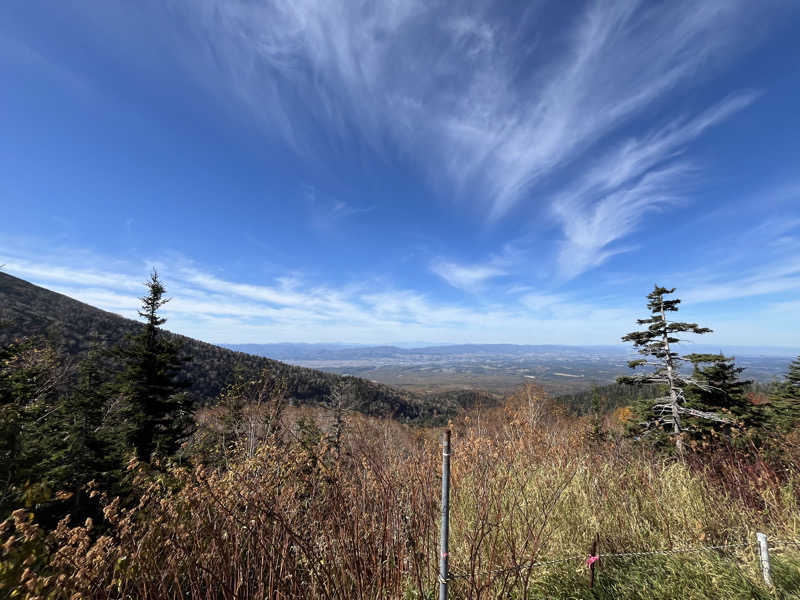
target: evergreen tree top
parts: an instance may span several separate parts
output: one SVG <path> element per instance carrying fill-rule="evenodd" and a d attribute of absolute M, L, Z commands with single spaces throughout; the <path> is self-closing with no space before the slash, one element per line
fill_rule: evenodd
<path fill-rule="evenodd" d="M 166 319 L 158 316 L 158 310 L 171 299 L 163 297 L 166 291 L 158 276 L 157 270 L 154 268 L 148 281 L 144 283 L 148 289 L 149 295 L 141 297 L 142 305 L 142 310 L 137 311 L 140 316 L 147 320 L 147 326 L 153 328 L 158 327 L 166 322 Z"/>
<path fill-rule="evenodd" d="M 637 319 L 637 325 L 647 325 L 647 329 L 632 332 L 622 337 L 622 341 L 632 342 L 640 353 L 664 358 L 668 353 L 667 348 L 664 343 L 671 344 L 682 341 L 671 334 L 688 332 L 698 334 L 710 333 L 712 329 L 701 327 L 696 323 L 670 321 L 666 319 L 666 311 L 677 311 L 681 299 L 667 299 L 663 296 L 675 293 L 675 288 L 666 288 L 656 285 L 648 295 L 648 307 L 651 312 L 651 317 L 643 319 Z M 668 352 L 673 358 L 678 356 L 674 353 Z"/>
<path fill-rule="evenodd" d="M 655 284 L 652 292 L 649 293 L 647 297 L 649 301 L 647 306 L 654 313 L 660 313 L 663 307 L 663 311 L 678 311 L 677 305 L 682 301 L 679 299 L 664 299 L 663 296 L 672 294 L 675 292 L 675 288 L 665 288 Z"/>

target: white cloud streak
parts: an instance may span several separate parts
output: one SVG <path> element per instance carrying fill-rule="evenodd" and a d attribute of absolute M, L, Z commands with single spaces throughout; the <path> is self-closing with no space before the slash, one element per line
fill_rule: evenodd
<path fill-rule="evenodd" d="M 429 270 L 451 286 L 466 292 L 476 294 L 484 292 L 489 284 L 500 278 L 513 277 L 520 268 L 524 266 L 527 260 L 526 240 L 505 243 L 500 253 L 493 254 L 485 260 L 473 263 L 461 262 L 440 257 L 433 260 L 429 265 Z"/>
<path fill-rule="evenodd" d="M 310 225 L 315 228 L 323 231 L 334 230 L 340 226 L 345 219 L 372 212 L 375 207 L 374 205 L 359 207 L 342 200 L 322 197 L 314 186 L 303 186 L 303 196 L 308 205 Z"/>
<path fill-rule="evenodd" d="M 451 286 L 466 291 L 479 291 L 487 281 L 507 274 L 507 271 L 496 264 L 490 264 L 492 263 L 468 265 L 442 260 L 436 260 L 431 265 L 431 271 L 440 277 Z"/>
<path fill-rule="evenodd" d="M 584 306 L 560 295 L 545 307 L 527 301 L 474 305 L 438 301 L 423 293 L 384 286 L 380 288 L 315 286 L 288 279 L 278 279 L 272 284 L 243 283 L 209 273 L 184 261 L 161 262 L 158 270 L 172 300 L 163 307 L 169 329 L 210 342 L 335 341 L 386 343 L 414 340 L 464 342 L 579 343 L 585 331 L 582 320 L 593 317 L 601 324 L 596 334 L 602 342 L 614 341 L 622 324 L 623 311 Z M 140 270 L 131 264 L 125 272 L 104 274 L 104 284 L 96 279 L 97 272 L 85 268 L 59 266 L 57 257 L 38 255 L 27 259 L 23 270 L 6 267 L 5 271 L 102 309 L 135 319 L 144 283 L 129 287 L 138 277 L 126 274 Z"/>
<path fill-rule="evenodd" d="M 613 343 L 633 326 L 633 320 L 643 312 L 641 297 L 616 299 L 593 294 L 591 303 L 567 293 L 519 287 L 507 296 L 467 303 L 437 300 L 423 292 L 366 282 L 358 286 L 312 285 L 297 277 L 276 279 L 271 283 L 246 283 L 208 272 L 184 259 L 156 262 L 171 299 L 164 309 L 171 330 L 211 342 L 317 342 L 398 343 L 410 340 L 463 343 L 551 343 L 564 344 Z M 700 274 L 670 277 L 691 314 L 730 300 L 771 295 L 769 304 L 757 305 L 747 313 L 748 333 L 760 323 L 766 337 L 742 337 L 741 322 L 723 316 L 708 322 L 719 334 L 712 342 L 742 344 L 765 343 L 777 332 L 783 341 L 798 333 L 786 320 L 796 302 L 776 301 L 775 294 L 800 291 L 800 261 L 784 258 L 731 279 L 706 279 Z M 70 255 L 91 258 L 85 253 L 67 253 L 63 256 L 32 254 L 7 263 L 4 271 L 101 308 L 135 319 L 147 268 L 140 263 L 115 266 L 119 271 L 103 271 L 101 281 L 95 269 L 65 263 Z M 109 264 L 101 257 L 94 257 L 90 264 Z M 0 249 L 0 264 L 8 254 Z"/>
<path fill-rule="evenodd" d="M 735 276 L 728 276 L 723 279 L 719 278 L 708 280 L 691 282 L 684 292 L 684 296 L 687 302 L 696 303 L 715 302 L 775 294 L 800 291 L 800 257 L 795 257 L 768 264 L 760 265 L 756 268 L 745 271 Z"/>
<path fill-rule="evenodd" d="M 135 278 L 115 273 L 90 269 L 61 266 L 55 266 L 51 264 L 42 264 L 19 258 L 13 258 L 0 262 L 2 269 L 28 279 L 69 284 L 79 282 L 83 285 L 92 286 L 108 286 L 117 289 L 138 290 L 142 289 L 142 281 Z"/>
<path fill-rule="evenodd" d="M 630 139 L 608 152 L 572 186 L 558 194 L 552 204 L 553 214 L 560 223 L 565 237 L 559 253 L 559 270 L 563 278 L 571 278 L 601 264 L 614 255 L 632 249 L 611 245 L 634 231 L 647 212 L 661 209 L 686 197 L 687 182 L 693 174 L 694 168 L 685 160 L 674 160 L 685 151 L 686 145 L 711 127 L 720 123 L 756 100 L 757 93 L 745 92 L 731 97 L 692 119 L 679 119 L 660 129 L 637 139 Z"/>

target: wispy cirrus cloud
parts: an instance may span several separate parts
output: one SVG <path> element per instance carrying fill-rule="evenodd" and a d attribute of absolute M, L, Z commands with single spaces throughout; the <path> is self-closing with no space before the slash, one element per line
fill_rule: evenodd
<path fill-rule="evenodd" d="M 336 3 L 315 1 L 179 0 L 136 7 L 137 23 L 157 23 L 161 50 L 232 114 L 311 161 L 328 164 L 348 153 L 413 163 L 445 197 L 476 205 L 494 223 L 523 204 L 539 216 L 553 214 L 565 237 L 556 266 L 563 279 L 576 276 L 626 249 L 611 244 L 636 230 L 649 211 L 666 208 L 679 191 L 667 176 L 682 177 L 694 163 L 686 158 L 680 165 L 663 165 L 685 150 L 693 139 L 753 101 L 755 94 L 743 92 L 696 116 L 689 101 L 677 107 L 673 96 L 693 89 L 758 41 L 757 25 L 779 11 L 779 3 L 753 3 L 742 0 L 677 1 L 654 4 L 642 0 L 586 1 L 562 12 L 554 25 L 547 2 L 502 9 L 487 0 L 460 2 L 405 0 Z M 310 211 L 311 225 L 329 231 L 360 208 L 343 199 L 316 199 Z M 129 30 L 130 10 L 103 8 L 104 24 L 116 20 L 120 33 Z M 451 269 L 461 287 L 493 276 L 490 271 L 463 272 Z M 570 170 L 589 171 L 587 189 L 576 190 L 562 182 L 576 177 Z M 619 145 L 633 124 L 646 133 Z M 623 226 L 613 225 L 607 217 L 619 208 Z M 671 124 L 652 129 L 653 120 Z"/>
<path fill-rule="evenodd" d="M 372 212 L 375 209 L 375 205 L 357 206 L 342 200 L 326 197 L 320 194 L 314 186 L 307 185 L 303 187 L 302 195 L 308 206 L 309 220 L 312 227 L 321 230 L 331 230 L 341 225 L 345 219 Z"/>
<path fill-rule="evenodd" d="M 95 102 L 98 98 L 98 90 L 93 86 L 88 78 L 84 77 L 43 55 L 29 45 L 9 35 L 5 32 L 0 31 L 0 65 L 7 62 L 22 67 L 27 71 L 33 71 L 44 74 L 48 81 L 53 85 L 68 89 L 76 96 L 85 102 Z"/>
<path fill-rule="evenodd" d="M 322 157 L 357 138 L 374 154 L 399 149 L 433 175 L 444 194 L 481 204 L 491 220 L 501 218 L 522 201 L 538 204 L 542 213 L 554 215 L 565 236 L 555 265 L 563 280 L 572 278 L 631 248 L 613 244 L 637 229 L 647 212 L 662 209 L 683 196 L 680 184 L 691 170 L 691 161 L 664 165 L 683 152 L 692 140 L 755 100 L 757 93 L 741 92 L 698 115 L 671 119 L 663 100 L 679 86 L 690 86 L 752 43 L 750 23 L 759 16 L 751 4 L 741 0 L 679 1 L 656 6 L 636 0 L 587 2 L 562 24 L 564 35 L 554 36 L 543 28 L 536 5 L 521 14 L 499 15 L 488 3 L 392 2 L 338 4 L 312 1 L 251 3 L 237 0 L 178 1 L 172 6 L 185 20 L 190 34 L 175 37 L 186 66 L 209 90 L 223 90 L 302 155 Z M 452 286 L 472 291 L 504 272 L 502 266 L 439 260 L 431 268 Z M 587 152 L 647 111 L 666 114 L 669 124 L 621 144 L 614 142 L 601 158 L 585 164 Z M 579 185 L 542 194 L 540 183 L 557 181 L 564 169 L 577 163 L 588 165 Z M 330 229 L 351 206 L 316 202 L 310 222 Z"/>
<path fill-rule="evenodd" d="M 800 255 L 747 269 L 734 276 L 728 275 L 721 277 L 708 278 L 701 281 L 695 278 L 683 292 L 687 302 L 700 303 L 715 302 L 790 292 L 800 292 Z"/>
<path fill-rule="evenodd" d="M 487 281 L 507 274 L 507 271 L 498 265 L 490 262 L 482 264 L 460 264 L 453 262 L 441 260 L 436 260 L 431 265 L 431 271 L 440 277 L 451 286 L 467 291 L 475 291 L 483 286 Z"/>
<path fill-rule="evenodd" d="M 452 287 L 471 293 L 478 293 L 484 291 L 487 285 L 497 279 L 512 276 L 523 266 L 526 260 L 528 240 L 522 239 L 504 244 L 500 252 L 491 255 L 485 260 L 474 262 L 459 261 L 438 257 L 429 263 L 429 270 Z"/>
<path fill-rule="evenodd" d="M 270 131 L 276 131 L 301 154 L 312 154 L 322 148 L 332 149 L 355 135 L 377 153 L 391 143 L 447 179 L 447 192 L 484 200 L 492 217 L 501 218 L 545 177 L 581 156 L 593 144 L 646 109 L 657 105 L 676 86 L 695 80 L 748 45 L 752 19 L 765 11 L 741 0 L 713 0 L 699 4 L 682 0 L 656 6 L 636 0 L 586 3 L 562 25 L 566 35 L 553 36 L 532 6 L 523 14 L 500 14 L 487 2 L 450 3 L 409 0 L 340 4 L 307 0 L 255 3 L 238 0 L 191 0 L 171 4 L 187 28 L 173 39 L 187 69 L 208 89 L 234 99 Z"/>
<path fill-rule="evenodd" d="M 560 275 L 566 278 L 575 277 L 590 268 L 598 266 L 616 254 L 628 251 L 632 248 L 612 245 L 635 230 L 647 212 L 663 209 L 670 204 L 686 198 L 688 187 L 686 183 L 696 171 L 689 161 L 678 158 L 685 152 L 687 144 L 711 127 L 719 124 L 736 112 L 750 105 L 758 96 L 756 92 L 748 91 L 734 95 L 695 117 L 676 119 L 664 127 L 648 133 L 640 138 L 627 140 L 606 153 L 574 184 L 557 194 L 552 205 L 553 214 L 561 225 L 564 236 L 558 259 Z"/>
<path fill-rule="evenodd" d="M 56 282 L 63 284 L 78 282 L 88 286 L 108 286 L 117 289 L 141 289 L 141 280 L 120 273 L 81 267 L 49 264 L 13 256 L 0 262 L 0 267 L 4 270 L 15 273 L 22 277 L 41 281 Z"/>

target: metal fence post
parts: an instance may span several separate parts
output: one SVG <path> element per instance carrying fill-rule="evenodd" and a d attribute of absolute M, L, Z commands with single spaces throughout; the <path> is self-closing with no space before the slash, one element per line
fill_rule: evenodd
<path fill-rule="evenodd" d="M 773 583 L 771 573 L 771 566 L 770 562 L 768 542 L 766 534 L 759 532 L 756 534 L 758 542 L 762 573 L 765 583 L 769 587 L 773 587 Z"/>
<path fill-rule="evenodd" d="M 442 436 L 442 445 L 443 449 L 442 458 L 442 488 L 441 511 L 440 552 L 439 571 L 439 600 L 447 600 L 448 594 L 448 554 L 449 518 L 449 498 L 450 476 L 450 430 L 446 430 Z"/>

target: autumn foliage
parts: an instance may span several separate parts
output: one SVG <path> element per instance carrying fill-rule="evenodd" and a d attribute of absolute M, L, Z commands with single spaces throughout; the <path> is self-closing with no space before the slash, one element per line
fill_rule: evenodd
<path fill-rule="evenodd" d="M 44 531 L 21 509 L 2 525 L 0 575 L 3 595 L 33 598 L 243 599 L 248 598 L 432 598 L 436 588 L 440 468 L 438 431 L 348 414 L 338 453 L 333 450 L 329 410 L 286 407 L 276 395 L 261 396 L 258 403 L 237 404 L 236 413 L 260 425 L 225 429 L 224 407 L 202 416 L 190 463 L 149 466 L 132 460 L 127 471 L 135 503 L 90 492 L 102 506 L 102 519 L 78 523 L 63 519 L 54 531 Z M 534 387 L 526 387 L 502 407 L 476 408 L 451 424 L 453 439 L 451 522 L 452 598 L 562 597 L 641 597 L 642 590 L 662 588 L 661 597 L 760 597 L 763 593 L 752 547 L 624 562 L 601 558 L 597 588 L 588 591 L 584 562 L 591 539 L 599 532 L 603 553 L 749 542 L 756 531 L 766 531 L 774 540 L 798 539 L 800 479 L 792 469 L 778 473 L 764 462 L 720 450 L 713 460 L 681 461 L 648 452 L 623 437 L 625 415 L 608 416 L 599 437 L 589 418 L 572 418 Z M 787 589 L 796 584 L 797 552 L 788 547 L 775 555 L 777 584 Z M 571 557 L 575 560 L 542 565 L 538 563 Z"/>

